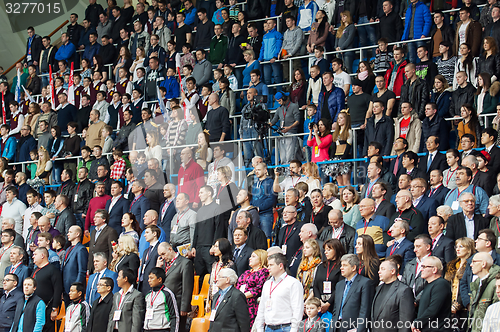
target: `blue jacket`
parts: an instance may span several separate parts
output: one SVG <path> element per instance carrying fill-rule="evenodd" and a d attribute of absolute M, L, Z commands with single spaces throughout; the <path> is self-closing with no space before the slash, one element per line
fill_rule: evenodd
<path fill-rule="evenodd" d="M 274 182 L 272 178 L 267 178 L 261 181 L 257 179 L 252 188 L 252 205 L 259 208 L 259 214 L 271 212 L 277 201 L 277 193 L 274 192 L 273 187 Z"/>
<path fill-rule="evenodd" d="M 441 118 L 445 118 L 450 116 L 450 112 L 449 110 L 451 102 L 452 92 L 450 91 L 444 91 L 440 94 L 438 95 L 434 90 L 432 91 L 431 92 L 431 102 L 436 103 L 438 111 L 438 113 L 437 113 Z"/>
<path fill-rule="evenodd" d="M 62 60 L 68 60 L 72 58 L 76 51 L 76 49 L 73 43 L 69 42 L 65 45 L 61 45 L 57 51 L 55 55 L 55 58 L 57 61 Z"/>
<path fill-rule="evenodd" d="M 30 152 L 32 150 L 37 150 L 37 143 L 33 136 L 29 135 L 28 139 L 26 139 L 19 149 L 18 160 L 17 159 L 18 162 L 31 161 Z"/>
<path fill-rule="evenodd" d="M 468 192 L 474 194 L 476 198 L 475 211 L 476 214 L 482 214 L 482 215 L 486 214 L 489 202 L 489 198 L 486 192 L 481 188 L 471 184 L 468 188 L 465 189 L 462 193 Z M 452 207 L 454 201 L 458 201 L 458 188 L 455 188 L 447 193 L 444 204 L 445 205 Z M 462 212 L 462 209 L 459 205 L 457 210 L 453 210 L 454 214 Z"/>
<path fill-rule="evenodd" d="M 365 226 L 364 218 L 362 218 L 357 222 L 355 227 L 356 231 L 354 241 L 355 244 L 359 234 L 366 234 L 371 236 L 374 240 L 375 244 L 375 248 L 380 259 L 381 258 L 385 257 L 387 248 L 383 240 L 383 234 L 390 224 L 390 220 L 384 216 L 378 215 L 380 216 L 373 216 L 369 223 Z"/>
<path fill-rule="evenodd" d="M 341 110 L 345 108 L 345 94 L 343 89 L 334 86 L 329 96 L 328 101 L 328 108 L 333 122 L 337 122 L 337 117 Z M 322 109 L 326 91 L 322 90 L 320 93 L 318 99 L 318 110 L 315 115 L 314 120 L 317 124 L 321 117 L 321 109 Z"/>
<path fill-rule="evenodd" d="M 13 161 L 16 152 L 17 140 L 16 141 L 15 137 L 9 137 L 6 142 L 5 145 L 4 149 L 2 152 L 2 157 L 4 157 L 8 159 L 9 161 Z"/>
<path fill-rule="evenodd" d="M 171 222 L 174 216 L 177 212 L 175 205 L 175 203 L 173 200 L 168 206 L 164 216 L 162 218 L 162 211 L 165 204 L 168 204 L 168 200 L 164 200 L 166 201 L 160 206 L 159 213 L 159 218 L 157 226 L 161 228 L 165 233 L 165 242 L 170 242 L 170 240 Z"/>
<path fill-rule="evenodd" d="M 30 277 L 29 269 L 26 265 L 22 264 L 20 265 L 19 265 L 13 273 L 18 276 L 19 280 L 18 285 L 22 289 L 21 285 L 23 284 L 25 277 L 26 279 L 29 275 Z M 12 265 L 10 265 L 5 269 L 5 273 L 4 275 L 8 274 Z M 1 314 L 1 309 L 0 312 Z M 1 323 L 1 318 L 0 321 Z M 1 324 L 0 326 L 1 328 Z"/>
<path fill-rule="evenodd" d="M 185 19 L 184 23 L 191 26 L 194 24 L 195 20 L 197 17 L 197 11 L 195 7 L 191 7 L 191 10 L 189 11 L 184 10 L 185 15 Z"/>
<path fill-rule="evenodd" d="M 435 199 L 431 198 L 430 198 L 424 193 L 423 197 L 422 198 L 419 202 L 417 206 L 414 207 L 421 212 L 424 218 L 424 220 L 428 220 L 429 218 L 437 215 L 436 210 L 439 206 L 439 204 Z"/>
<path fill-rule="evenodd" d="M 149 242 L 146 241 L 145 236 L 145 231 L 143 231 L 140 236 L 139 244 L 138 248 L 139 252 L 139 256 L 141 260 L 142 259 L 144 251 L 150 247 L 150 246 Z M 166 235 L 165 231 L 161 228 L 160 227 L 161 234 L 158 240 L 160 242 L 158 243 L 166 242 Z"/>
<path fill-rule="evenodd" d="M 63 290 L 65 294 L 69 294 L 69 291 L 72 283 L 77 282 L 81 282 L 84 286 L 86 283 L 86 277 L 88 258 L 88 252 L 85 246 L 78 242 L 73 248 L 69 247 L 66 251 L 66 254 L 61 267 L 63 284 Z"/>
<path fill-rule="evenodd" d="M 85 49 L 82 56 L 82 59 L 87 59 L 91 62 L 89 63 L 93 63 L 92 59 L 94 55 L 98 54 L 101 48 L 101 46 L 100 44 L 96 42 L 93 46 L 89 44 L 85 46 Z"/>
<path fill-rule="evenodd" d="M 85 295 L 86 296 L 85 300 L 90 304 L 100 297 L 100 296 L 97 292 L 97 285 L 98 279 L 96 283 L 96 280 L 95 280 L 98 274 L 96 273 L 95 273 L 89 276 L 89 277 Z M 117 273 L 110 270 L 106 268 L 101 278 L 104 277 L 108 277 L 112 279 L 113 279 L 114 283 L 113 294 L 119 291 L 119 290 L 116 279 L 117 279 Z"/>
<path fill-rule="evenodd" d="M 165 97 L 166 99 L 179 98 L 180 94 L 180 85 L 175 76 L 169 77 L 168 76 L 160 83 L 160 87 L 165 87 L 166 89 L 166 93 Z"/>
<path fill-rule="evenodd" d="M 17 302 L 22 299 L 23 299 L 24 295 L 22 290 L 22 286 L 18 285 L 14 290 L 9 293 L 8 297 L 5 296 L 5 294 L 1 297 L 0 302 L 0 329 L 10 329 L 14 320 L 15 311 L 16 311 Z"/>
<path fill-rule="evenodd" d="M 108 225 L 117 231 L 117 234 L 121 234 L 123 230 L 121 223 L 122 216 L 127 213 L 130 205 L 130 202 L 122 196 L 114 205 L 111 211 L 108 211 L 112 200 L 111 199 L 106 202 L 105 208 L 109 214 L 109 220 Z"/>
<path fill-rule="evenodd" d="M 265 61 L 270 61 L 273 57 L 277 59 L 282 46 L 283 40 L 283 35 L 275 29 L 271 30 L 263 36 L 259 59 L 260 62 Z"/>
<path fill-rule="evenodd" d="M 308 136 L 309 130 L 309 124 L 313 123 L 313 118 L 309 118 L 308 115 L 304 120 L 303 131 L 305 134 L 303 140 L 303 146 L 306 147 L 307 145 Z"/>
<path fill-rule="evenodd" d="M 300 22 L 301 17 L 300 12 L 304 9 L 308 9 L 312 11 L 311 15 L 312 17 L 311 24 L 307 27 L 301 29 L 305 32 L 311 31 L 312 23 L 316 22 L 315 21 L 317 11 L 318 13 L 319 7 L 315 1 L 311 1 L 306 7 L 303 3 L 298 9 L 298 13 L 296 22 L 298 27 Z M 354 13 L 351 14 L 354 15 Z"/>
<path fill-rule="evenodd" d="M 413 32 L 413 39 L 419 39 L 423 35 L 427 37 L 430 36 L 430 31 L 432 24 L 432 17 L 428 7 L 419 0 L 416 4 L 414 19 Z M 409 36 L 411 19 L 405 19 L 405 28 L 403 33 L 402 40 L 410 40 Z M 412 18 L 412 5 L 409 6 L 406 12 L 406 18 Z"/>
<path fill-rule="evenodd" d="M 141 229 L 145 229 L 144 220 L 144 216 L 146 212 L 150 209 L 150 202 L 146 197 L 142 195 L 132 206 L 132 202 L 129 207 L 129 212 L 131 212 L 135 216 L 137 221 L 139 222 L 140 226 Z"/>
<path fill-rule="evenodd" d="M 401 242 L 396 248 L 392 254 L 393 255 L 394 255 L 398 254 L 402 256 L 403 260 L 402 266 L 401 266 L 400 270 L 403 271 L 406 264 L 407 263 L 411 260 L 416 257 L 414 250 L 414 244 L 406 238 L 404 238 Z M 393 246 L 388 247 L 386 251 L 385 257 L 387 258 L 392 255 L 391 254 L 391 250 L 393 249 L 394 245 L 393 243 Z"/>

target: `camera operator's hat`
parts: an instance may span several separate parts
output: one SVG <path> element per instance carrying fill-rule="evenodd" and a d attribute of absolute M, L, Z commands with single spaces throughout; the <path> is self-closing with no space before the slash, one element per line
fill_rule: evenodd
<path fill-rule="evenodd" d="M 283 98 L 285 96 L 289 96 L 289 93 L 281 92 L 277 92 L 275 96 L 275 100 L 279 100 Z"/>

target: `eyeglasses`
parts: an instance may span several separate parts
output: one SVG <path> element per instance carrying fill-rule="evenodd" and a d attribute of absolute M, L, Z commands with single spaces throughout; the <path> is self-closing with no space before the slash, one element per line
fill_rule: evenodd
<path fill-rule="evenodd" d="M 109 285 L 102 283 L 98 283 L 97 286 L 100 287 L 106 287 Z"/>
<path fill-rule="evenodd" d="M 477 241 L 481 240 L 486 241 L 488 241 L 488 239 L 484 239 L 484 238 L 479 237 L 475 240 Z"/>
<path fill-rule="evenodd" d="M 433 268 L 436 266 L 428 265 L 422 265 L 422 269 Z"/>
<path fill-rule="evenodd" d="M 8 279 L 4 278 L 3 281 L 6 282 L 12 282 L 16 280 L 12 279 Z"/>

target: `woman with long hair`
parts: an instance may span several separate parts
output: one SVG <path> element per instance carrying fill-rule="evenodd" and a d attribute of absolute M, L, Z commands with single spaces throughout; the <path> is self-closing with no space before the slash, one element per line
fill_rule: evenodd
<path fill-rule="evenodd" d="M 157 131 L 149 131 L 146 135 L 146 140 L 147 146 L 144 152 L 147 160 L 154 158 L 159 161 L 163 160 L 162 159 L 162 151 Z"/>
<path fill-rule="evenodd" d="M 127 47 L 123 45 L 119 48 L 119 54 L 117 59 L 115 62 L 113 72 L 115 82 L 118 83 L 120 80 L 119 73 L 119 69 L 121 68 L 125 68 L 128 73 L 133 63 L 132 57 L 128 47 Z"/>
<path fill-rule="evenodd" d="M 302 255 L 302 259 L 298 268 L 297 276 L 297 280 L 301 283 L 304 289 L 304 301 L 314 296 L 312 291 L 314 278 L 316 270 L 318 266 L 321 262 L 321 252 L 318 243 L 315 239 L 309 239 L 303 244 Z"/>
<path fill-rule="evenodd" d="M 121 9 L 121 15 L 125 22 L 129 23 L 133 23 L 131 21 L 134 14 L 134 8 L 132 4 L 132 0 L 125 0 L 123 1 L 124 5 Z"/>
<path fill-rule="evenodd" d="M 198 134 L 198 146 L 195 152 L 195 159 L 198 164 L 206 171 L 208 164 L 212 161 L 213 155 L 213 151 L 211 147 L 210 148 L 209 136 L 207 132 L 203 131 Z"/>
<path fill-rule="evenodd" d="M 124 236 L 131 236 L 134 240 L 136 245 L 138 246 L 141 232 L 140 226 L 134 214 L 126 212 L 122 217 L 121 224 L 124 230 L 120 235 L 119 238 L 123 237 Z"/>
<path fill-rule="evenodd" d="M 473 135 L 475 139 L 473 148 L 478 147 L 480 143 L 481 129 L 476 111 L 470 104 L 463 104 L 461 108 L 461 117 L 463 118 L 459 123 L 457 127 L 457 147 L 461 139 L 464 134 L 469 134 Z"/>
<path fill-rule="evenodd" d="M 248 16 L 246 11 L 239 11 L 237 15 L 237 20 L 240 24 L 241 28 L 241 34 L 246 37 L 248 36 Z"/>
<path fill-rule="evenodd" d="M 379 278 L 378 271 L 380 264 L 380 260 L 376 251 L 374 241 L 372 237 L 366 234 L 362 234 L 357 237 L 355 248 L 360 261 L 360 265 L 358 273 L 372 280 L 373 286 L 376 287 L 379 283 Z"/>
<path fill-rule="evenodd" d="M 105 10 L 107 16 L 111 22 L 114 22 L 115 19 L 113 15 L 112 14 L 112 9 L 116 7 L 117 5 L 117 1 L 115 0 L 107 0 L 107 4 L 108 6 Z"/>
<path fill-rule="evenodd" d="M 358 205 L 360 198 L 358 193 L 353 187 L 349 185 L 349 186 L 343 188 L 342 193 L 340 197 L 343 208 L 342 210 L 343 214 L 343 219 L 345 223 L 352 227 L 356 227 L 357 222 L 361 219 L 361 216 Z"/>
<path fill-rule="evenodd" d="M 335 146 L 335 158 L 344 159 L 348 159 L 352 158 L 352 150 L 353 132 L 351 128 L 351 118 L 347 110 L 342 110 L 337 117 L 337 129 L 332 134 L 332 141 Z M 336 175 L 331 175 L 336 178 L 336 180 L 339 186 L 346 186 L 350 185 L 352 163 L 345 162 L 339 164 L 338 170 Z"/>
<path fill-rule="evenodd" d="M 290 98 L 291 102 L 298 104 L 299 108 L 305 109 L 306 103 L 307 82 L 305 76 L 303 69 L 296 69 L 292 78 L 292 82 L 290 86 Z"/>
<path fill-rule="evenodd" d="M 477 74 L 482 73 L 488 73 L 491 78 L 491 83 L 496 82 L 500 74 L 500 56 L 498 53 L 498 45 L 493 37 L 485 37 L 483 41 L 483 46 L 484 52 L 480 56 L 477 63 Z"/>
<path fill-rule="evenodd" d="M 321 312 L 324 313 L 327 311 L 332 312 L 335 298 L 335 289 L 337 282 L 343 279 L 340 270 L 340 259 L 345 253 L 344 248 L 339 240 L 335 238 L 326 240 L 323 245 L 325 260 L 317 268 L 313 284 L 313 288 L 314 296 L 321 300 Z"/>
<path fill-rule="evenodd" d="M 61 158 L 63 151 L 64 140 L 61 136 L 61 130 L 59 126 L 53 126 L 51 129 L 51 137 L 48 144 L 49 149 L 49 154 L 53 162 L 52 179 L 53 184 L 61 184 L 61 175 L 63 168 L 63 162 L 54 160 L 57 158 Z"/>
<path fill-rule="evenodd" d="M 458 84 L 456 80 L 456 73 L 463 71 L 467 73 L 467 81 L 471 83 L 475 88 L 477 85 L 476 77 L 477 65 L 477 58 L 474 58 L 472 54 L 470 45 L 466 43 L 462 43 L 459 48 L 460 56 L 457 62 L 456 60 L 454 75 L 453 80 L 453 90 L 456 90 L 458 88 Z"/>
<path fill-rule="evenodd" d="M 173 39 L 167 42 L 167 47 L 166 52 L 167 54 L 165 62 L 166 62 L 166 68 L 172 68 L 176 71 L 176 58 L 177 54 L 176 49 L 176 43 Z"/>
<path fill-rule="evenodd" d="M 261 295 L 263 286 L 269 275 L 269 272 L 267 268 L 267 251 L 260 249 L 253 251 L 249 259 L 249 265 L 250 269 L 244 272 L 238 279 L 236 286 L 245 296 L 248 304 L 250 319 L 250 328 L 252 328 L 258 309 L 258 299 Z"/>
<path fill-rule="evenodd" d="M 314 55 L 315 46 L 325 46 L 327 39 L 329 31 L 330 23 L 329 25 L 328 20 L 327 13 L 323 10 L 318 10 L 316 13 L 316 22 L 312 23 L 311 28 L 306 47 L 309 54 Z"/>
<path fill-rule="evenodd" d="M 232 169 L 228 166 L 222 166 L 217 168 L 217 177 L 218 183 L 214 191 L 215 193 L 215 199 L 216 203 L 220 205 L 220 212 L 219 216 L 220 220 L 224 225 L 228 225 L 229 223 L 232 211 L 235 211 L 237 207 L 237 195 L 239 190 L 235 183 L 231 181 L 232 177 Z"/>
<path fill-rule="evenodd" d="M 356 34 L 356 27 L 354 26 L 351 14 L 349 11 L 344 11 L 340 14 L 341 20 L 341 24 L 336 34 L 335 47 L 336 51 L 342 51 L 348 49 L 352 49 L 354 46 L 354 38 Z M 354 57 L 354 52 L 352 51 L 338 53 L 342 58 L 344 65 L 346 69 L 347 73 L 352 73 L 352 68 Z"/>
<path fill-rule="evenodd" d="M 30 103 L 29 107 L 28 108 L 28 114 L 25 116 L 23 126 L 29 125 L 31 129 L 30 135 L 34 135 L 36 131 L 36 123 L 40 115 L 40 106 L 36 103 Z"/>
<path fill-rule="evenodd" d="M 100 55 L 97 54 L 93 56 L 92 61 L 92 69 L 93 73 L 96 72 L 100 72 L 102 76 L 101 82 L 104 83 L 108 80 L 108 72 L 106 68 L 104 66 L 102 58 Z"/>
<path fill-rule="evenodd" d="M 367 61 L 361 61 L 359 64 L 357 72 L 357 77 L 361 82 L 361 86 L 363 90 L 364 93 L 367 93 L 371 95 L 375 86 L 375 74 L 374 74 L 369 62 Z"/>
<path fill-rule="evenodd" d="M 450 116 L 449 110 L 450 106 L 452 93 L 448 81 L 443 75 L 439 74 L 434 77 L 434 87 L 431 93 L 431 102 L 437 104 L 438 114 L 441 118 L 448 117 Z"/>
<path fill-rule="evenodd" d="M 307 142 L 307 145 L 312 148 L 312 154 L 311 159 L 312 163 L 321 162 L 329 159 L 329 151 L 332 144 L 331 125 L 331 120 L 323 118 L 318 121 L 318 124 L 313 124 L 312 128 L 309 128 L 309 134 Z"/>
<path fill-rule="evenodd" d="M 329 182 L 331 183 L 324 183 L 322 192 L 324 200 L 324 204 L 329 206 L 335 209 L 342 210 L 342 204 L 338 196 L 339 196 L 339 190 L 337 185 L 333 183 Z"/>
<path fill-rule="evenodd" d="M 84 78 L 88 77 L 92 80 L 92 67 L 89 59 L 84 58 L 84 59 L 81 60 L 81 69 L 80 74 L 82 82 Z"/>
<path fill-rule="evenodd" d="M 449 189 L 452 190 L 457 187 L 456 182 L 456 172 L 459 166 L 460 158 L 460 152 L 456 149 L 450 149 L 446 151 L 446 161 L 449 168 L 443 171 L 443 185 Z"/>
<path fill-rule="evenodd" d="M 220 238 L 215 241 L 209 252 L 215 256 L 215 261 L 212 265 L 210 276 L 209 289 L 209 301 L 211 302 L 214 296 L 219 290 L 216 284 L 220 271 L 224 268 L 233 268 L 234 264 L 233 259 L 233 252 L 230 241 L 225 238 Z M 207 307 L 208 310 L 211 307 Z"/>
<path fill-rule="evenodd" d="M 122 269 L 128 268 L 132 269 L 137 276 L 137 274 L 140 264 L 140 262 L 137 245 L 132 236 L 128 235 L 124 235 L 119 238 L 117 245 L 113 245 L 112 260 L 109 267 L 111 271 L 117 272 Z"/>
<path fill-rule="evenodd" d="M 49 176 L 51 172 L 53 165 L 53 164 L 48 152 L 44 146 L 41 146 L 38 150 L 38 159 L 37 166 L 35 174 L 37 178 L 42 179 L 44 180 L 46 185 L 50 184 L 49 183 Z"/>
<path fill-rule="evenodd" d="M 454 80 L 455 66 L 457 61 L 457 57 L 453 53 L 452 48 L 452 44 L 448 41 L 442 41 L 439 45 L 439 52 L 442 56 L 437 59 L 436 65 L 438 69 L 438 73 L 444 77 L 448 85 L 452 85 Z"/>
<path fill-rule="evenodd" d="M 456 240 L 455 243 L 456 258 L 448 263 L 446 267 L 445 279 L 450 282 L 452 290 L 452 318 L 460 320 L 468 318 L 468 310 L 463 306 L 460 294 L 460 282 L 469 263 L 467 261 L 475 252 L 475 241 L 467 237 L 463 237 Z"/>
<path fill-rule="evenodd" d="M 188 128 L 186 134 L 186 144 L 190 145 L 193 144 L 197 144 L 199 135 L 203 130 L 201 122 L 201 114 L 198 108 L 193 108 L 189 110 L 190 114 L 190 117 L 191 123 L 188 124 Z"/>
<path fill-rule="evenodd" d="M 481 114 L 490 114 L 496 112 L 496 106 L 498 102 L 497 94 L 499 90 L 500 83 L 493 83 L 493 85 L 490 83 L 492 80 L 489 73 L 483 72 L 477 76 L 477 81 L 478 85 L 477 90 L 474 97 L 474 108 L 476 109 L 478 117 Z M 482 127 L 483 124 L 483 119 L 479 117 L 479 122 Z M 490 87 L 495 86 L 493 89 Z"/>
<path fill-rule="evenodd" d="M 321 189 L 314 189 L 311 193 L 310 198 L 313 209 L 311 216 L 310 222 L 317 226 L 318 234 L 322 232 L 323 228 L 328 226 L 328 213 L 333 209 L 329 205 L 325 205 L 324 200 L 323 194 Z"/>
<path fill-rule="evenodd" d="M 321 179 L 319 175 L 319 171 L 318 166 L 315 162 L 309 162 L 302 165 L 302 169 L 303 173 L 307 178 L 308 179 L 304 182 L 308 185 L 308 191 L 306 192 L 306 196 L 309 197 L 313 190 L 316 189 L 320 189 L 321 187 Z"/>
<path fill-rule="evenodd" d="M 129 70 L 132 75 L 132 79 L 134 82 L 138 80 L 137 74 L 137 70 L 140 68 L 144 68 L 145 69 L 144 65 L 144 61 L 146 54 L 144 47 L 140 46 L 136 48 L 136 58 L 133 62 Z"/>

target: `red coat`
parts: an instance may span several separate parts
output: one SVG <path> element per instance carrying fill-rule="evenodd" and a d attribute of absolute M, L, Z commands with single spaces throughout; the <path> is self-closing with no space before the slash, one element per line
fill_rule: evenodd
<path fill-rule="evenodd" d="M 200 203 L 200 200 L 198 196 L 199 190 L 205 183 L 204 176 L 204 172 L 201 166 L 192 159 L 188 163 L 186 169 L 182 165 L 179 169 L 178 176 L 178 192 L 188 194 L 190 202 Z"/>
<path fill-rule="evenodd" d="M 88 209 L 85 220 L 85 230 L 89 230 L 90 226 L 94 226 L 94 218 L 95 212 L 99 209 L 105 209 L 106 203 L 106 202 L 112 198 L 112 197 L 108 195 L 106 195 L 99 197 L 95 197 L 90 200 Z"/>
<path fill-rule="evenodd" d="M 408 63 L 407 60 L 403 60 L 403 61 L 399 67 L 398 66 L 397 75 L 394 84 L 393 91 L 398 98 L 401 94 L 401 86 L 404 84 L 405 80 L 405 67 Z M 390 64 L 390 69 L 387 70 L 384 76 L 387 89 L 389 86 L 389 84 L 392 73 L 394 67 L 394 63 L 392 61 Z"/>

